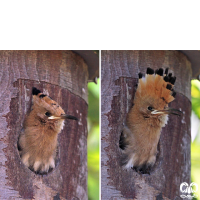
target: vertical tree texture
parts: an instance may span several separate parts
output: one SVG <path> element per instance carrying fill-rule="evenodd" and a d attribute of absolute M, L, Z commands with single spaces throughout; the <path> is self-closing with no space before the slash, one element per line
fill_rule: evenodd
<path fill-rule="evenodd" d="M 0 173 L 0 199 L 36 199 L 47 200 L 52 199 L 56 200 L 63 199 L 87 199 L 87 90 L 88 68 L 83 59 L 78 55 L 70 51 L 0 51 L 0 84 L 1 88 L 0 93 Z M 25 117 L 28 111 L 30 111 L 32 98 L 32 87 L 35 86 L 60 104 L 66 113 L 77 117 L 80 121 L 66 120 L 64 128 L 58 138 L 59 147 L 58 162 L 56 168 L 48 174 L 43 176 L 37 175 L 26 167 L 21 160 L 17 148 L 17 142 L 19 134 L 22 128 Z"/>
<path fill-rule="evenodd" d="M 102 152 L 101 163 L 102 170 L 101 177 L 101 192 L 103 200 L 118 199 L 139 199 L 143 200 L 162 199 L 180 199 L 180 183 L 185 182 L 190 183 L 190 119 L 191 109 L 190 94 L 191 64 L 181 52 L 175 51 L 102 51 L 101 58 L 102 69 L 101 73 L 102 77 L 101 106 L 102 112 L 101 125 L 102 143 L 101 148 Z M 162 130 L 160 141 L 158 145 L 158 151 L 157 160 L 150 174 L 144 174 L 138 173 L 132 169 L 128 170 L 123 170 L 120 164 L 122 154 L 119 145 L 120 134 L 122 130 L 136 90 L 136 85 L 138 81 L 138 72 L 145 73 L 147 67 L 155 69 L 162 67 L 163 68 L 169 67 L 171 72 L 177 77 L 175 87 L 177 93 L 176 98 L 169 106 L 183 111 L 183 116 L 181 117 L 170 115 L 168 123 Z"/>

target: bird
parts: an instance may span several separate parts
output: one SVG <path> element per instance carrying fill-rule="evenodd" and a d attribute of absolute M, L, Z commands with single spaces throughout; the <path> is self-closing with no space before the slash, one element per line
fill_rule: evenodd
<path fill-rule="evenodd" d="M 24 165 L 30 169 L 37 174 L 41 174 L 42 175 L 46 174 L 51 171 L 55 168 L 55 162 L 57 150 L 57 143 L 58 145 L 57 139 L 58 135 L 64 127 L 64 123 L 65 119 L 78 120 L 76 117 L 66 114 L 60 105 L 50 97 L 44 94 L 38 89 L 34 86 L 32 89 L 32 104 L 31 111 L 27 115 L 24 122 L 23 128 L 20 134 L 19 133 L 18 146 L 19 154 Z"/>
<path fill-rule="evenodd" d="M 121 163 L 124 169 L 128 169 L 132 168 L 139 172 L 144 173 L 150 173 L 150 172 L 156 161 L 157 150 L 157 146 L 160 138 L 162 128 L 167 124 L 168 118 L 168 114 L 171 114 L 180 116 L 183 113 L 179 110 L 168 107 L 168 104 L 175 99 L 176 93 L 173 88 L 176 80 L 175 75 L 173 78 L 172 73 L 167 74 L 170 69 L 166 68 L 165 71 L 161 68 L 154 71 L 152 68 L 147 68 L 145 76 L 140 72 L 139 74 L 139 79 L 137 89 L 134 96 L 133 105 L 127 115 L 126 121 L 120 136 L 119 145 L 122 151 L 122 156 Z"/>

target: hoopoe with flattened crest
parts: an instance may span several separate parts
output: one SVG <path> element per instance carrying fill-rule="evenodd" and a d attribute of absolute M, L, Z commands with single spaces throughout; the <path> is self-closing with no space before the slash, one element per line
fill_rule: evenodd
<path fill-rule="evenodd" d="M 33 86 L 32 92 L 33 98 L 33 104 L 30 112 L 26 118 L 24 124 L 23 130 L 20 134 L 18 144 L 19 153 L 23 163 L 33 171 L 39 174 L 45 174 L 52 170 L 55 166 L 55 162 L 57 147 L 57 137 L 59 133 L 60 133 L 64 126 L 64 120 L 67 119 L 77 120 L 77 118 L 73 116 L 65 114 L 64 110 L 58 104 L 58 103 L 53 100 L 48 96 L 44 94 L 39 90 Z"/>
<path fill-rule="evenodd" d="M 119 144 L 123 154 L 122 164 L 126 169 L 130 168 L 134 168 L 138 171 L 146 173 L 154 164 L 156 160 L 157 148 L 161 132 L 162 127 L 166 126 L 168 119 L 168 114 L 180 115 L 182 111 L 168 107 L 168 104 L 174 100 L 176 93 L 173 89 L 174 84 L 176 80 L 176 77 L 173 77 L 171 72 L 168 75 L 168 68 L 164 72 L 162 68 L 156 70 L 154 74 L 154 69 L 148 68 L 147 69 L 145 77 L 144 78 L 142 73 L 139 73 L 139 81 L 138 85 L 133 102 L 133 106 L 128 113 L 126 121 L 126 125 L 123 130 L 121 134 Z"/>

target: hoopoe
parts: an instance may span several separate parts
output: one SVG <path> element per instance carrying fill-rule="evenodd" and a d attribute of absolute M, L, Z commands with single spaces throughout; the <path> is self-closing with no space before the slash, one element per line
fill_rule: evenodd
<path fill-rule="evenodd" d="M 18 144 L 19 153 L 23 163 L 29 168 L 36 173 L 41 174 L 45 174 L 52 170 L 55 166 L 55 162 L 57 147 L 57 137 L 59 133 L 60 133 L 64 126 L 64 119 L 70 119 L 77 120 L 77 118 L 73 116 L 65 114 L 64 110 L 61 107 L 58 103 L 53 100 L 48 96 L 44 94 L 39 90 L 33 86 L 32 92 L 33 98 L 33 104 L 30 112 L 26 118 L 24 124 L 23 130 L 20 134 Z"/>
<path fill-rule="evenodd" d="M 176 93 L 173 89 L 174 84 L 176 80 L 176 77 L 173 77 L 171 72 L 168 75 L 168 68 L 164 72 L 162 68 L 156 70 L 154 74 L 154 69 L 148 68 L 147 69 L 145 77 L 144 78 L 142 73 L 139 73 L 139 81 L 138 85 L 133 102 L 133 106 L 128 113 L 126 121 L 126 125 L 123 130 L 121 135 L 119 144 L 123 154 L 122 163 L 125 169 L 134 168 L 138 171 L 144 172 L 149 171 L 156 161 L 157 147 L 159 140 L 161 132 L 162 127 L 166 126 L 168 119 L 168 114 L 180 115 L 182 111 L 168 107 L 168 104 L 174 100 Z"/>

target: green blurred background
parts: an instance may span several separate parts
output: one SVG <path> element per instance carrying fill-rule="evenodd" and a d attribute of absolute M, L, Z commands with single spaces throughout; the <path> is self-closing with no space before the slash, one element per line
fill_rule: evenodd
<path fill-rule="evenodd" d="M 191 121 L 192 126 L 191 128 L 192 134 L 191 149 L 191 182 L 194 182 L 198 184 L 199 188 L 195 195 L 199 195 L 198 196 L 196 199 L 200 200 L 200 82 L 197 80 L 192 80 L 191 83 L 192 87 L 191 85 L 192 112 Z"/>
<path fill-rule="evenodd" d="M 88 83 L 88 98 L 89 102 L 88 111 L 88 146 L 87 144 L 88 152 L 88 199 L 91 200 L 99 200 L 99 95 L 100 91 L 99 86 L 99 78 L 96 85 L 94 82 Z"/>

